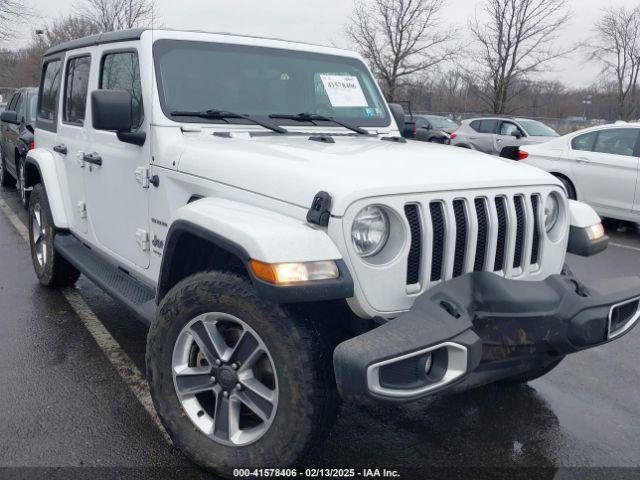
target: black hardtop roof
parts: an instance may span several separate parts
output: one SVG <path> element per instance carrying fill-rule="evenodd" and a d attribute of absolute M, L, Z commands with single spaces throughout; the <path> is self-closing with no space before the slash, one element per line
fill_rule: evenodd
<path fill-rule="evenodd" d="M 108 32 L 81 38 L 59 44 L 50 48 L 45 52 L 44 57 L 61 53 L 66 51 L 103 44 L 139 40 L 143 32 L 152 29 L 148 28 L 139 28 L 137 29 L 131 29 Z M 228 36 L 280 41 L 290 43 L 326 47 L 326 45 L 316 44 L 298 41 L 287 40 L 278 38 L 257 36 L 246 35 L 224 32 L 215 32 L 196 30 L 182 30 L 158 29 L 164 31 L 170 31 L 211 34 Z"/>
<path fill-rule="evenodd" d="M 50 48 L 44 54 L 45 57 L 55 54 L 84 47 L 93 46 L 108 43 L 124 42 L 126 41 L 139 40 L 143 32 L 147 30 L 143 28 L 136 29 L 122 30 L 103 33 L 65 42 Z"/>

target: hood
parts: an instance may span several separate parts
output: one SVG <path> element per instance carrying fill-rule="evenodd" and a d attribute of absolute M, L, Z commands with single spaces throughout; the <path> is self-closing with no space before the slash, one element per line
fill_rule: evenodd
<path fill-rule="evenodd" d="M 335 143 L 312 142 L 307 135 L 241 135 L 225 138 L 209 134 L 204 134 L 194 138 L 185 139 L 184 149 L 177 165 L 179 171 L 263 195 L 308 209 L 318 191 L 327 191 L 334 198 L 331 210 L 334 216 L 342 216 L 350 204 L 359 199 L 389 195 L 486 188 L 558 184 L 556 179 L 544 171 L 519 163 L 460 148 L 413 141 L 398 143 L 374 137 L 350 136 L 334 136 Z"/>

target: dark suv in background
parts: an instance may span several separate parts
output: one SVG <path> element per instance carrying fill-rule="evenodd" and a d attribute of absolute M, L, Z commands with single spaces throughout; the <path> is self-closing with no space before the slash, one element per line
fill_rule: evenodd
<path fill-rule="evenodd" d="M 34 132 L 38 93 L 37 88 L 22 88 L 15 92 L 5 110 L 1 114 L 1 124 L 0 129 L 1 139 L 0 176 L 0 186 L 7 187 L 16 186 L 19 191 L 22 204 L 26 208 L 28 204 L 28 192 L 24 182 L 24 176 L 25 160 L 27 152 L 34 147 Z"/>
<path fill-rule="evenodd" d="M 450 135 L 458 128 L 458 124 L 446 117 L 433 115 L 406 115 L 403 133 L 403 137 L 421 141 L 436 143 L 445 144 L 450 144 Z"/>

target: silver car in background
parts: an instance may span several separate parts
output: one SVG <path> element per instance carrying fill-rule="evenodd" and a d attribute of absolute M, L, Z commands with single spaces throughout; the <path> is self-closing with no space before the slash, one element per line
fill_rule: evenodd
<path fill-rule="evenodd" d="M 494 118 L 489 117 L 469 119 L 462 121 L 460 128 L 451 135 L 451 145 L 476 150 L 493 155 L 510 156 L 504 152 L 517 151 L 515 147 L 543 143 L 558 137 L 558 133 L 543 123 L 535 120 L 519 118 Z"/>

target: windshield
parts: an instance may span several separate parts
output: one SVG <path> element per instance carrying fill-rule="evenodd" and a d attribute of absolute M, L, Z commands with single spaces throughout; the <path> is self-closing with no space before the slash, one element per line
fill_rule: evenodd
<path fill-rule="evenodd" d="M 159 40 L 154 45 L 154 57 L 161 105 L 165 115 L 180 122 L 215 123 L 249 123 L 242 119 L 206 119 L 195 117 L 172 117 L 171 112 L 216 109 L 267 119 L 270 114 L 291 115 L 306 113 L 331 117 L 359 126 L 389 126 L 390 118 L 385 104 L 373 79 L 362 62 L 353 58 L 269 48 L 189 41 Z M 277 119 L 279 125 L 301 125 L 299 121 L 288 119 Z"/>
<path fill-rule="evenodd" d="M 551 137 L 557 137 L 560 135 L 551 128 L 544 124 L 540 122 L 532 120 L 517 120 L 524 129 L 526 133 L 530 136 Z"/>
<path fill-rule="evenodd" d="M 433 128 L 440 129 L 451 129 L 451 128 L 455 129 L 459 128 L 457 124 L 451 120 L 445 117 L 428 117 L 428 121 L 429 121 Z"/>

